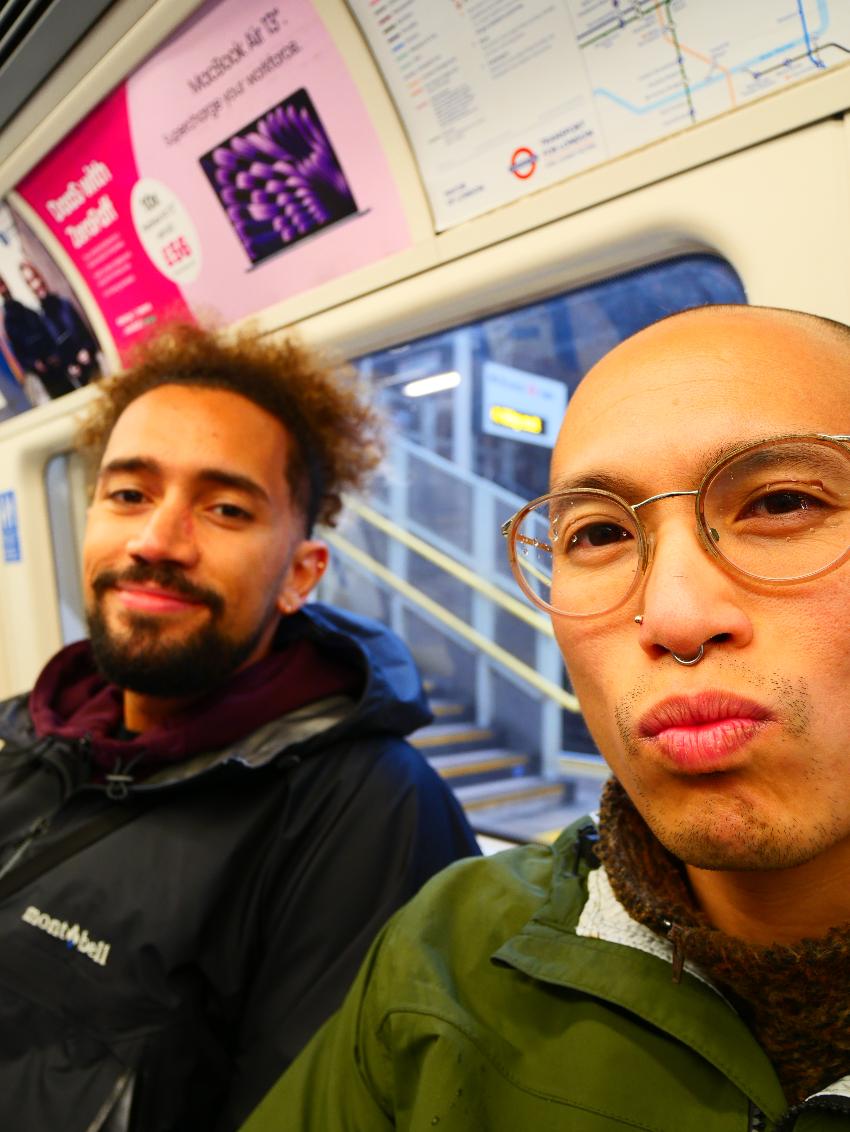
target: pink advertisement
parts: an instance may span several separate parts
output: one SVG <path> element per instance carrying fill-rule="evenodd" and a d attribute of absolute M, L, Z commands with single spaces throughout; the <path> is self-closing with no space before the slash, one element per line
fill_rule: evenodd
<path fill-rule="evenodd" d="M 399 194 L 367 112 L 340 55 L 309 0 L 288 0 L 278 6 L 258 0 L 212 0 L 93 112 L 16 188 L 75 264 L 106 321 L 121 356 L 155 324 L 171 317 L 213 316 L 230 323 L 409 247 L 410 235 Z"/>

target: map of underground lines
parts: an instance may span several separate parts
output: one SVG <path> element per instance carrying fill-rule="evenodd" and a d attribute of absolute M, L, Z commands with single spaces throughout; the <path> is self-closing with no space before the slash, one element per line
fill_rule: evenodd
<path fill-rule="evenodd" d="M 617 153 L 734 108 L 779 88 L 850 60 L 850 5 L 838 0 L 756 0 L 752 4 L 706 3 L 702 0 L 631 3 L 620 0 L 568 0 L 578 45 L 582 53 L 603 138 L 609 153 Z"/>
<path fill-rule="evenodd" d="M 418 0 L 353 0 L 352 7 L 381 67 L 417 155 L 439 231 L 603 161 L 850 62 L 850 2 L 844 0 Z"/>

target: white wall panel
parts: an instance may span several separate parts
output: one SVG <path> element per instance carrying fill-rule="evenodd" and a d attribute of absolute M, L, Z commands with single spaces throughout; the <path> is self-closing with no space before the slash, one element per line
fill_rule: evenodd
<path fill-rule="evenodd" d="M 60 621 L 53 563 L 53 548 L 48 519 L 43 468 L 52 454 L 69 449 L 73 440 L 75 412 L 91 397 L 91 390 L 82 390 L 0 425 L 0 492 L 14 490 L 16 498 L 22 561 L 8 563 L 0 559 L 0 622 L 3 662 L 0 666 L 0 697 L 29 688 L 43 664 L 61 644 Z"/>

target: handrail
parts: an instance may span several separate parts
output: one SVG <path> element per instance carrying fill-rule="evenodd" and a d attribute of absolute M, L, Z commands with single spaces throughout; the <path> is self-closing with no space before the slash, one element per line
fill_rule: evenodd
<path fill-rule="evenodd" d="M 345 498 L 346 510 L 354 512 L 366 521 L 486 597 L 519 619 L 524 621 L 538 631 L 553 638 L 554 634 L 549 618 L 536 613 L 523 602 L 505 593 L 498 587 L 417 536 L 405 530 L 370 506 L 357 499 Z"/>
<path fill-rule="evenodd" d="M 349 558 L 358 563 L 414 604 L 425 610 L 432 616 L 446 625 L 463 638 L 524 681 L 568 710 L 575 713 L 580 710 L 577 698 L 558 685 L 542 676 L 535 670 L 470 626 L 405 580 L 398 577 L 384 565 L 334 530 L 323 531 L 324 538 Z M 353 509 L 372 510 L 359 503 Z M 476 583 L 482 581 L 476 577 Z"/>
<path fill-rule="evenodd" d="M 401 435 L 394 435 L 392 443 L 393 449 L 404 451 L 406 455 L 434 467 L 459 482 L 475 489 L 483 490 L 504 502 L 508 514 L 513 514 L 528 502 L 528 497 L 519 495 L 512 491 L 460 466 L 451 460 L 420 445 Z"/>

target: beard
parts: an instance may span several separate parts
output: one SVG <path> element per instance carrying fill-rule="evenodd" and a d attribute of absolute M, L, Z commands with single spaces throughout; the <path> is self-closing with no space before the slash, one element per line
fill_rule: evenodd
<path fill-rule="evenodd" d="M 87 613 L 90 642 L 97 668 L 105 678 L 125 690 L 160 698 L 185 698 L 209 692 L 229 678 L 251 655 L 277 612 L 274 603 L 251 632 L 239 638 L 226 635 L 218 623 L 224 610 L 224 601 L 217 592 L 189 583 L 178 568 L 168 564 L 138 563 L 123 572 L 104 571 L 93 582 L 93 599 Z M 126 629 L 115 631 L 107 622 L 103 606 L 104 594 L 120 582 L 157 585 L 208 606 L 211 615 L 204 625 L 177 641 L 168 641 L 161 619 L 148 614 L 130 613 L 125 616 Z"/>

